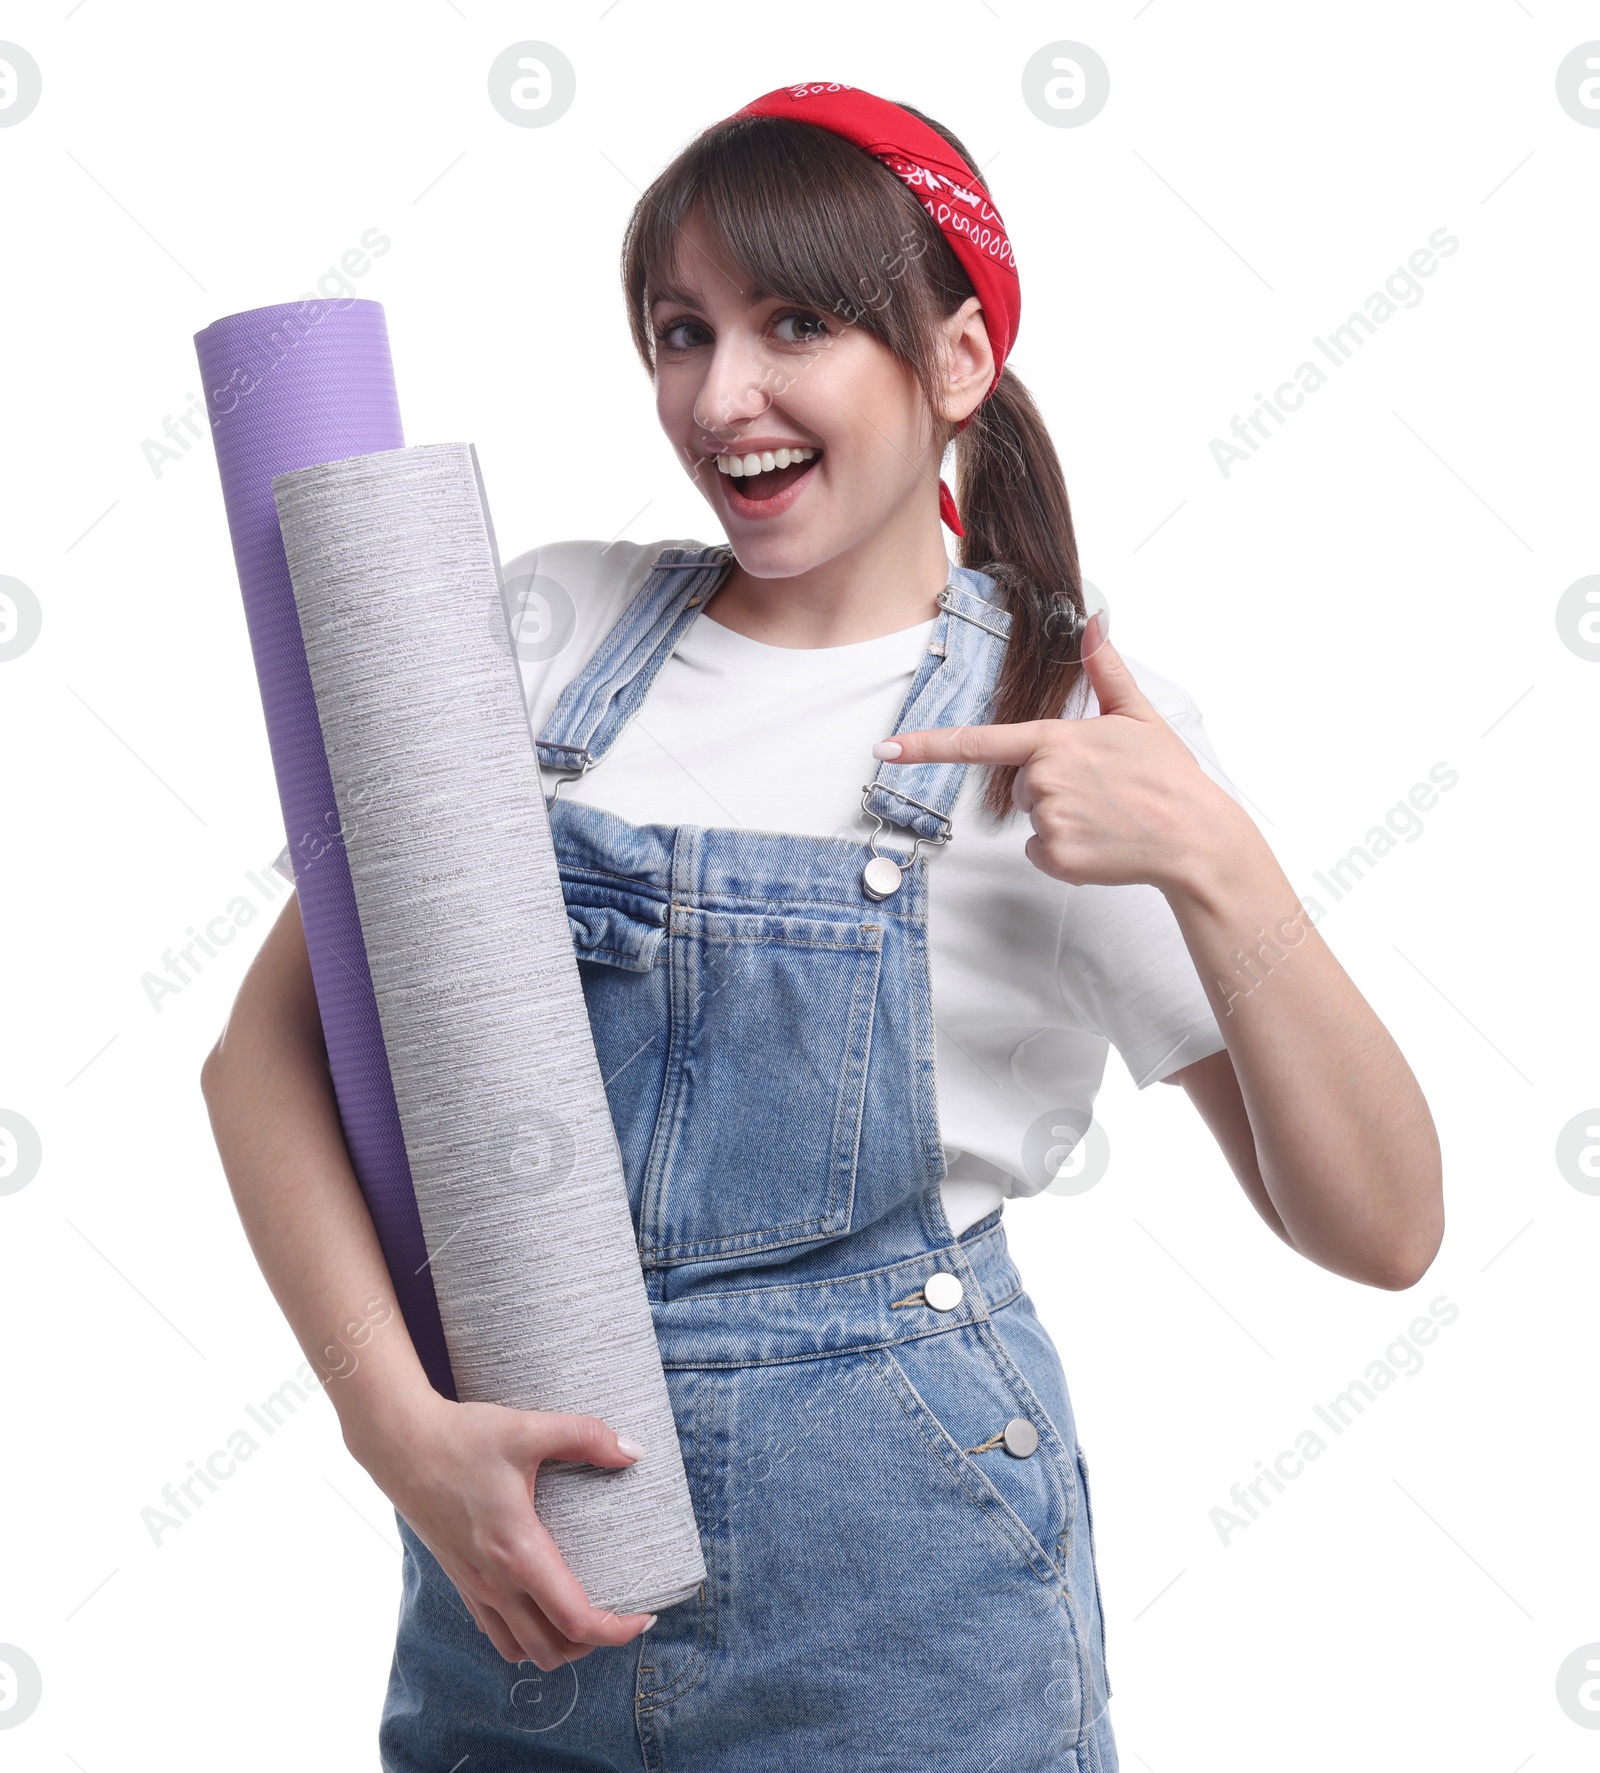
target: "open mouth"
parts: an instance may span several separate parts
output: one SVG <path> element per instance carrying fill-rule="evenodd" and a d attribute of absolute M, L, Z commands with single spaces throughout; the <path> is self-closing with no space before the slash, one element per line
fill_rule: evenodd
<path fill-rule="evenodd" d="M 728 495 L 734 504 L 765 505 L 792 489 L 814 467 L 823 452 L 812 448 L 792 450 L 784 449 L 740 456 L 722 455 L 715 458 L 715 466 L 724 481 Z"/>

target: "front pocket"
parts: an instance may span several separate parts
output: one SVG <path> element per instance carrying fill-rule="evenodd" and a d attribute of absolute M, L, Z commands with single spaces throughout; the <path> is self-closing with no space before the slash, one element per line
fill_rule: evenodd
<path fill-rule="evenodd" d="M 1065 1573 L 1061 1553 L 1071 1533 L 1076 1506 L 1076 1486 L 1061 1482 L 1062 1455 L 1053 1426 L 1010 1382 L 983 1342 L 983 1325 L 974 1324 L 896 1344 L 869 1356 L 914 1441 L 956 1477 L 990 1525 L 1010 1541 L 1041 1581 L 1059 1586 Z M 1018 1416 L 1032 1422 L 1040 1437 L 1034 1453 L 1017 1458 L 1000 1445 L 974 1452 Z"/>
<path fill-rule="evenodd" d="M 883 936 L 875 922 L 784 915 L 719 913 L 674 905 L 667 939 L 672 1023 L 664 1089 L 644 1183 L 640 1250 L 658 1266 L 717 1256 L 782 1250 L 850 1229 Z"/>

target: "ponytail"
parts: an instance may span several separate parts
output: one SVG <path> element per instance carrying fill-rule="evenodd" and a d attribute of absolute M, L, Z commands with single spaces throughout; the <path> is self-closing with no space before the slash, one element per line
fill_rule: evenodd
<path fill-rule="evenodd" d="M 1059 459 L 1040 413 L 1022 382 L 1007 368 L 956 440 L 956 499 L 965 533 L 960 542 L 960 562 L 994 577 L 1002 606 L 1011 616 L 1010 636 L 988 720 L 996 724 L 1058 717 L 1082 670 L 1079 645 L 1085 615 L 1080 572 L 1070 506 Z M 997 821 L 1009 814 L 1016 766 L 990 765 L 983 803 Z"/>

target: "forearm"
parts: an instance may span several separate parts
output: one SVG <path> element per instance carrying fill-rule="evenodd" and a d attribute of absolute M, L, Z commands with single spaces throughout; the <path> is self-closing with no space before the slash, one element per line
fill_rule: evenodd
<path fill-rule="evenodd" d="M 1293 1245 L 1309 1257 L 1338 1272 L 1385 1286 L 1411 1285 L 1433 1260 L 1444 1231 L 1440 1153 L 1432 1118 L 1416 1080 L 1389 1034 L 1311 923 L 1265 840 L 1241 811 L 1218 841 L 1197 849 L 1182 879 L 1163 886 L 1226 1042 L 1251 1126 L 1262 1181 Z"/>
<path fill-rule="evenodd" d="M 341 1132 L 297 905 L 291 899 L 247 974 L 223 1034 L 202 1069 L 202 1086 L 228 1182 L 262 1272 L 340 1417 L 346 1443 L 437 1558 L 474 1619 L 509 1663 L 531 1658 L 546 1672 L 586 1655 L 597 1645 L 628 1642 L 655 1620 L 639 1612 L 622 1616 L 593 1607 L 534 1513 L 534 1477 L 543 1460 L 556 1458 L 621 1469 L 644 1452 L 595 1416 L 446 1401 L 431 1387 L 410 1339 Z"/>
<path fill-rule="evenodd" d="M 874 755 L 907 763 L 942 762 L 1016 765 L 1011 801 L 1034 825 L 1023 851 L 1040 870 L 1072 885 L 1152 884 L 1166 895 L 1221 1029 L 1253 1148 L 1246 1154 L 1230 1105 L 1219 1096 L 1211 1101 L 1212 1121 L 1253 1199 L 1264 1188 L 1279 1227 L 1294 1247 L 1329 1270 L 1391 1288 L 1414 1284 L 1436 1254 L 1443 1228 L 1440 1155 L 1431 1117 L 1415 1079 L 1381 1023 L 1312 927 L 1260 832 L 1143 692 L 1107 636 L 1102 610 L 1084 627 L 1081 661 L 1098 706 L 1097 716 L 905 732 L 874 747 Z"/>
<path fill-rule="evenodd" d="M 435 1396 L 410 1340 L 379 1243 L 344 1143 L 314 1003 L 264 948 L 240 989 L 226 1028 L 202 1070 L 202 1086 L 224 1171 L 257 1263 L 305 1354 L 320 1375 L 352 1449 L 393 1438 L 406 1411 Z M 292 930 L 275 929 L 268 943 L 303 942 L 296 915 Z"/>

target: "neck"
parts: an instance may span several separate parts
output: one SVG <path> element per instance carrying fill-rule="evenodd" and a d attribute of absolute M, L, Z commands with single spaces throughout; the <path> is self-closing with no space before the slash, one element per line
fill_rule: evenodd
<path fill-rule="evenodd" d="M 916 626 L 938 614 L 937 598 L 948 580 L 949 566 L 937 514 L 926 508 L 931 502 L 920 499 L 902 509 L 861 542 L 794 576 L 759 578 L 736 563 L 702 614 L 735 631 L 772 646 L 812 649 L 848 645 Z"/>

